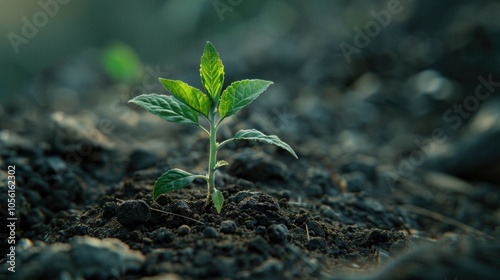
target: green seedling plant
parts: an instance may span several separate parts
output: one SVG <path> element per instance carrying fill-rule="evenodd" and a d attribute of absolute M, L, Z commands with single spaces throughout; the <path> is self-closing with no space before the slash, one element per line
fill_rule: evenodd
<path fill-rule="evenodd" d="M 133 98 L 129 102 L 137 105 L 169 122 L 184 124 L 196 125 L 206 133 L 210 140 L 208 170 L 207 175 L 195 175 L 177 168 L 169 170 L 160 176 L 155 183 L 153 190 L 153 200 L 156 201 L 160 195 L 185 187 L 192 183 L 195 179 L 200 178 L 206 180 L 208 186 L 207 205 L 212 201 L 218 213 L 220 213 L 224 202 L 223 194 L 215 187 L 215 171 L 229 163 L 223 160 L 217 161 L 217 153 L 219 149 L 228 143 L 237 140 L 250 140 L 273 144 L 287 151 L 297 158 L 296 154 L 290 146 L 274 135 L 267 135 L 255 129 L 240 130 L 231 138 L 219 143 L 216 138 L 218 129 L 223 121 L 228 117 L 234 115 L 261 95 L 274 82 L 255 79 L 242 80 L 231 83 L 227 88 L 222 91 L 224 80 L 224 66 L 217 51 L 211 43 L 207 41 L 201 59 L 200 74 L 204 92 L 179 80 L 159 78 L 160 82 L 172 95 L 150 94 L 144 94 Z M 199 122 L 200 115 L 209 123 L 204 125 Z"/>

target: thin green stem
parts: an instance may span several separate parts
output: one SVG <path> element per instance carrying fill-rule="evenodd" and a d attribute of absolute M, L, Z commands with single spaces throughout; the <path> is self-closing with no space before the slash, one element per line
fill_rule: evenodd
<path fill-rule="evenodd" d="M 218 128 L 215 122 L 215 117 L 216 113 L 213 107 L 209 114 L 210 132 L 209 134 L 210 138 L 210 153 L 209 157 L 208 176 L 208 186 L 207 203 L 209 203 L 212 194 L 215 190 L 215 168 L 217 160 L 216 158 L 217 154 L 217 147 L 218 145 L 216 141 L 217 128 Z"/>
<path fill-rule="evenodd" d="M 222 146 L 232 141 L 237 140 L 233 138 L 229 138 L 231 139 L 228 139 L 224 141 L 217 145 L 217 149 L 221 148 Z"/>

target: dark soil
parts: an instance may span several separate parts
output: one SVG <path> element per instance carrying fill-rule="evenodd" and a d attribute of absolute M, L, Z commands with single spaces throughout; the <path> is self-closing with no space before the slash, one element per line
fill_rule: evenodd
<path fill-rule="evenodd" d="M 364 2 L 355 0 L 348 10 L 339 10 L 337 1 L 318 1 L 318 7 L 303 1 L 292 6 L 297 17 L 287 34 L 278 34 L 286 25 L 267 30 L 258 24 L 217 36 L 226 73 L 226 83 L 245 78 L 271 79 L 276 83 L 256 101 L 223 124 L 220 131 L 220 142 L 241 129 L 254 128 L 280 137 L 298 153 L 298 161 L 277 147 L 250 142 L 230 142 L 217 156 L 230 164 L 217 171 L 216 186 L 226 198 L 220 215 L 212 206 L 206 207 L 206 184 L 201 180 L 152 202 L 152 187 L 156 179 L 170 168 L 180 168 L 195 174 L 206 174 L 209 139 L 195 127 L 168 123 L 127 103 L 141 85 L 113 84 L 99 66 L 99 52 L 79 53 L 43 72 L 37 79 L 36 96 L 14 98 L 0 108 L 0 182 L 8 182 L 8 166 L 15 166 L 16 193 L 15 274 L 6 270 L 10 248 L 3 223 L 0 279 L 375 279 L 500 279 L 500 98 L 495 90 L 466 117 L 453 113 L 453 122 L 447 121 L 443 114 L 470 99 L 479 83 L 478 77 L 500 81 L 498 4 L 493 1 L 429 1 L 405 7 L 406 11 L 348 63 L 338 47 L 342 41 L 353 43 L 353 25 L 364 26 L 369 13 L 354 16 Z M 198 72 L 200 52 L 177 52 L 168 75 L 199 87 Z M 7 221 L 7 184 L 0 184 L 1 221 Z M 440 128 L 446 137 L 445 141 L 431 141 Z M 200 32 L 221 29 L 219 24 L 200 28 Z M 152 44 L 175 40 L 168 38 L 152 38 Z M 339 17 L 353 17 L 342 27 L 332 28 L 343 22 Z M 72 89 L 75 94 L 62 95 L 60 89 Z M 255 11 L 241 8 L 242 17 Z"/>
<path fill-rule="evenodd" d="M 53 116 L 45 132 L 53 138 L 25 138 L 19 133 L 3 131 L 1 139 L 2 171 L 9 165 L 16 165 L 18 234 L 18 279 L 58 279 L 62 277 L 97 279 L 137 279 L 142 277 L 164 275 L 165 279 L 205 279 L 209 278 L 248 279 L 292 279 L 331 278 L 354 274 L 373 275 L 382 267 L 387 267 L 377 279 L 391 279 L 411 277 L 422 278 L 430 266 L 437 277 L 452 279 L 477 275 L 490 276 L 497 270 L 498 258 L 488 258 L 499 253 L 498 243 L 490 238 L 497 235 L 500 222 L 497 215 L 500 196 L 499 188 L 486 185 L 472 186 L 456 178 L 436 172 L 420 171 L 416 178 L 399 182 L 393 187 L 388 185 L 382 169 L 374 158 L 364 155 L 345 155 L 334 164 L 327 159 L 300 153 L 300 159 L 296 160 L 280 150 L 251 143 L 240 143 L 222 151 L 220 156 L 232 163 L 218 174 L 217 183 L 226 198 L 222 212 L 218 215 L 213 207 L 205 207 L 206 187 L 203 181 L 196 181 L 186 188 L 160 197 L 156 202 L 152 202 L 152 186 L 159 175 L 174 166 L 203 173 L 206 140 L 202 133 L 184 132 L 188 137 L 171 150 L 165 161 L 146 149 L 133 150 L 128 158 L 124 158 L 117 148 L 108 148 L 102 138 L 93 140 L 80 164 L 69 164 L 68 155 L 80 155 L 88 138 L 64 131 L 62 121 Z M 74 153 L 59 149 L 58 144 L 76 142 Z M 478 255 L 488 261 L 471 267 L 469 262 L 479 262 Z M 112 256 L 101 262 L 93 261 L 99 255 Z M 109 238 L 116 238 L 124 244 L 114 244 Z M 74 239 L 80 236 L 97 239 Z M 169 127 L 170 132 L 181 128 Z"/>

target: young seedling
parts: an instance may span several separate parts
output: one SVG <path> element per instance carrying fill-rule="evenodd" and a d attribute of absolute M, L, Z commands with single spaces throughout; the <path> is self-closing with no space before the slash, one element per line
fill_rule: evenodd
<path fill-rule="evenodd" d="M 225 90 L 221 92 L 224 80 L 224 67 L 217 51 L 211 43 L 207 42 L 201 59 L 200 70 L 201 80 L 205 93 L 181 81 L 162 78 L 158 79 L 172 95 L 146 94 L 135 97 L 129 101 L 166 120 L 172 122 L 195 125 L 202 129 L 208 136 L 210 140 L 210 150 L 207 175 L 195 175 L 179 169 L 171 169 L 159 177 L 155 183 L 153 190 L 153 200 L 157 199 L 162 194 L 185 187 L 198 178 L 206 180 L 208 185 L 207 204 L 212 201 L 219 214 L 225 199 L 222 194 L 215 186 L 215 171 L 219 168 L 229 164 L 223 160 L 217 161 L 217 151 L 226 144 L 235 140 L 253 140 L 276 145 L 288 151 L 297 159 L 296 154 L 290 146 L 274 135 L 267 135 L 255 129 L 241 130 L 236 133 L 233 138 L 228 139 L 220 143 L 216 141 L 217 131 L 223 120 L 239 111 L 260 96 L 273 82 L 255 79 L 237 81 L 230 84 Z M 207 128 L 199 122 L 199 115 L 208 121 Z"/>

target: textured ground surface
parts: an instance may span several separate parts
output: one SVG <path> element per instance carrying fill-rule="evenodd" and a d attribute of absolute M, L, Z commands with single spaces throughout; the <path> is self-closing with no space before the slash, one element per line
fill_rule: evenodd
<path fill-rule="evenodd" d="M 500 41 L 498 19 L 499 4 L 494 1 L 447 1 L 401 1 L 402 12 L 348 59 L 339 46 L 342 42 L 356 45 L 356 27 L 363 28 L 374 19 L 371 10 L 380 14 L 388 1 L 302 1 L 269 1 L 265 6 L 247 0 L 219 21 L 215 10 L 202 11 L 192 25 L 185 16 L 154 18 L 159 10 L 152 1 L 143 9 L 134 9 L 134 29 L 124 31 L 124 22 L 105 23 L 95 14 L 95 24 L 107 39 L 120 32 L 153 47 L 146 56 L 141 79 L 115 83 L 99 64 L 106 49 L 81 49 L 47 67 L 36 64 L 32 57 L 45 58 L 45 48 L 33 39 L 30 47 L 15 58 L 24 63 L 8 63 L 0 69 L 22 75 L 30 69 L 46 69 L 25 81 L 32 94 L 2 91 L 0 111 L 0 182 L 8 182 L 8 166 L 16 166 L 16 274 L 6 273 L 7 233 L 1 230 L 1 279 L 394 279 L 498 279 L 500 247 L 500 97 Z M 219 152 L 219 158 L 230 163 L 218 172 L 216 184 L 227 199 L 220 215 L 212 208 L 205 208 L 206 187 L 201 180 L 152 202 L 152 187 L 157 177 L 172 167 L 198 174 L 206 174 L 208 139 L 195 127 L 168 123 L 125 102 L 142 92 L 166 93 L 155 81 L 158 76 L 184 80 L 194 86 L 200 86 L 198 68 L 202 47 L 206 40 L 213 41 L 225 64 L 226 84 L 244 78 L 257 78 L 275 81 L 268 91 L 220 128 L 220 142 L 241 129 L 253 128 L 276 135 L 292 146 L 299 156 L 298 160 L 274 146 L 246 142 L 230 143 Z M 178 34 L 147 37 L 164 22 L 177 21 Z M 0 184 L 1 221 L 6 221 L 7 184 Z M 91 32 L 77 34 L 92 46 Z M 107 1 L 98 1 L 108 22 Z M 124 6 L 111 9 L 114 16 L 132 6 Z"/>

